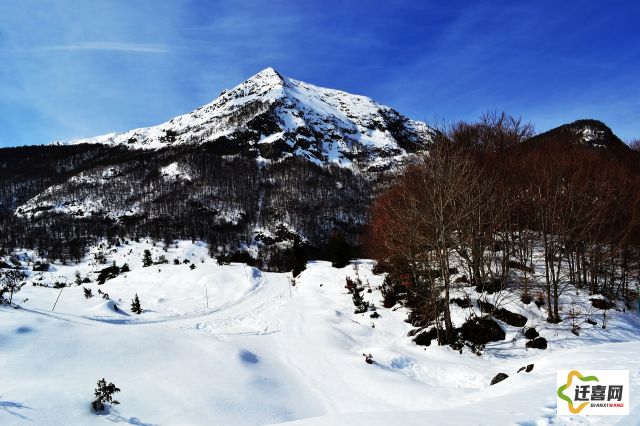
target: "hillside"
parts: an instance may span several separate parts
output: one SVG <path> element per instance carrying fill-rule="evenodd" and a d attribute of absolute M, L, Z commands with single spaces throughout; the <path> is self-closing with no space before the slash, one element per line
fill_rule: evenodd
<path fill-rule="evenodd" d="M 233 88 L 225 91 L 211 103 L 158 126 L 45 146 L 0 149 L 0 220 L 17 233 L 0 236 L 5 247 L 39 247 L 59 259 L 77 258 L 95 238 L 117 235 L 153 236 L 158 239 L 195 238 L 207 240 L 215 251 L 225 252 L 259 245 L 279 235 L 290 241 L 296 235 L 317 253 L 322 251 L 331 233 L 344 234 L 350 243 L 356 243 L 366 220 L 367 211 L 381 179 L 413 155 L 426 149 L 434 134 L 432 129 L 366 97 L 319 87 L 283 76 L 271 68 L 267 68 Z M 266 247 L 266 260 L 279 248 Z M 73 241 L 72 245 L 62 245 L 60 241 Z M 47 234 L 57 235 L 54 242 Z"/>
<path fill-rule="evenodd" d="M 526 308 L 514 297 L 501 305 L 527 316 L 527 327 L 535 327 L 549 342 L 548 350 L 526 349 L 522 330 L 499 321 L 507 338 L 488 344 L 481 357 L 466 349 L 460 354 L 447 346 L 417 346 L 407 335 L 413 326 L 405 322 L 407 311 L 401 307 L 383 308 L 379 289 L 383 276 L 371 274 L 371 261 L 358 261 L 340 270 L 325 262 L 312 262 L 292 286 L 290 274 L 265 273 L 241 264 L 217 265 L 201 242 L 175 242 L 165 251 L 161 246 L 130 241 L 117 247 L 93 247 L 91 255 L 77 265 L 52 264 L 48 272 L 31 271 L 39 257 L 28 251 L 19 251 L 20 264 L 31 272 L 28 284 L 17 296 L 21 308 L 0 307 L 2 344 L 0 386 L 0 423 L 8 425 L 34 424 L 103 424 L 105 420 L 135 424 L 272 424 L 297 420 L 294 424 L 418 424 L 457 421 L 464 424 L 573 424 L 571 418 L 555 417 L 555 370 L 562 368 L 630 368 L 632 387 L 639 383 L 637 356 L 640 325 L 635 313 L 609 310 L 607 331 L 600 327 L 602 312 L 591 308 L 586 292 L 565 296 L 562 306 L 577 302 L 599 325 L 584 324 L 579 337 L 572 333 L 568 324 L 547 324 L 541 310 Z M 116 397 L 122 403 L 103 416 L 91 414 L 90 403 L 96 381 L 103 377 L 122 388 Z M 354 305 L 345 288 L 345 277 L 359 278 L 372 290 L 363 294 L 373 307 L 366 313 L 354 314 Z M 97 285 L 97 271 L 113 263 L 121 267 L 126 262 L 131 270 Z M 170 263 L 142 267 L 143 250 L 149 249 L 155 261 L 163 254 Z M 474 307 L 462 309 L 453 304 L 456 324 L 461 324 Z M 631 393 L 631 416 L 619 421 L 632 420 L 640 405 L 640 395 Z M 143 314 L 137 315 L 130 311 L 130 302 L 136 293 L 140 298 Z M 462 286 L 456 296 L 480 297 L 472 288 Z M 510 377 L 493 387 L 488 384 L 499 371 Z M 531 373 L 516 373 L 520 366 L 535 364 Z M 95 253 L 106 253 L 105 264 L 96 263 Z M 73 284 L 77 274 L 91 283 Z M 62 290 L 54 288 L 55 282 L 70 284 Z M 92 298 L 86 299 L 83 288 L 92 289 Z M 372 364 L 366 363 L 363 354 L 372 354 Z M 585 425 L 596 421 L 585 417 Z M 111 299 L 103 299 L 98 290 Z"/>

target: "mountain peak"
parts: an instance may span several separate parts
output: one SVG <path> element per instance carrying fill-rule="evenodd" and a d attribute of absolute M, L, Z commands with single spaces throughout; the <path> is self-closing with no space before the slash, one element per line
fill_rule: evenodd
<path fill-rule="evenodd" d="M 214 101 L 187 114 L 177 117 L 157 126 L 74 141 L 70 143 L 96 143 L 112 145 L 125 145 L 133 149 L 156 149 L 183 144 L 211 144 L 212 149 L 227 154 L 247 153 L 256 156 L 259 160 L 278 161 L 290 156 L 303 157 L 319 165 L 334 163 L 341 166 L 374 169 L 388 168 L 408 154 L 421 150 L 431 139 L 433 132 L 426 124 L 411 120 L 389 107 L 377 103 L 366 96 L 354 95 L 338 90 L 319 87 L 283 76 L 272 67 L 268 67 L 234 87 L 223 91 Z"/>
<path fill-rule="evenodd" d="M 283 79 L 283 76 L 276 70 L 272 67 L 267 67 L 256 74 L 252 77 L 249 79 L 254 78 L 259 76 L 265 78 L 277 78 L 281 80 Z"/>

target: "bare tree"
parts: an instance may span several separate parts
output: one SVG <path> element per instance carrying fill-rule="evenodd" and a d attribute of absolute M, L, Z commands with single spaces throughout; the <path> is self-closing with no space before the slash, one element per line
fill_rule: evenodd
<path fill-rule="evenodd" d="M 14 293 L 17 293 L 25 284 L 24 280 L 25 276 L 21 271 L 12 269 L 3 271 L 0 280 L 0 303 L 5 302 L 12 305 L 12 300 Z M 5 301 L 5 294 L 9 292 L 9 299 Z"/>

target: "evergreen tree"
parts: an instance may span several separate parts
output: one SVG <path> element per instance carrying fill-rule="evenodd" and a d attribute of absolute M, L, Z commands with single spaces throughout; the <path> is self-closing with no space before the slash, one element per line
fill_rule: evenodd
<path fill-rule="evenodd" d="M 152 265 L 153 263 L 153 261 L 150 250 L 146 249 L 145 250 L 143 256 L 143 267 L 148 267 Z"/>
<path fill-rule="evenodd" d="M 140 303 L 140 301 L 137 294 L 136 294 L 134 299 L 132 301 L 131 307 L 131 311 L 137 314 L 141 314 L 142 310 Z"/>
<path fill-rule="evenodd" d="M 109 403 L 113 405 L 118 405 L 119 401 L 113 399 L 113 394 L 121 391 L 111 382 L 107 384 L 106 380 L 103 378 L 97 382 L 97 386 L 94 392 L 95 398 L 93 402 L 92 401 L 92 406 L 95 412 L 103 412 L 105 409 L 105 403 Z"/>
<path fill-rule="evenodd" d="M 84 293 L 85 298 L 88 299 L 93 297 L 92 290 L 89 288 L 83 287 Z"/>

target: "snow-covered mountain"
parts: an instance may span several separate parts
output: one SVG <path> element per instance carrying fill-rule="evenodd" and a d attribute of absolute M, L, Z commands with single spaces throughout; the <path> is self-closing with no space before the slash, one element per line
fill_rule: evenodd
<path fill-rule="evenodd" d="M 339 90 L 323 88 L 285 77 L 272 68 L 267 68 L 232 89 L 223 91 L 214 101 L 189 113 L 172 119 L 161 125 L 68 142 L 72 144 L 95 144 L 122 145 L 135 149 L 158 149 L 175 145 L 217 143 L 226 151 L 234 152 L 242 147 L 253 153 L 261 160 L 277 160 L 290 156 L 304 157 L 317 164 L 335 163 L 342 166 L 358 165 L 358 169 L 385 168 L 408 154 L 421 150 L 431 140 L 434 131 L 424 123 L 411 120 L 389 107 L 378 104 L 368 97 L 350 94 Z"/>

